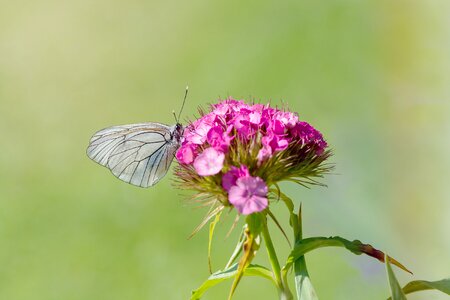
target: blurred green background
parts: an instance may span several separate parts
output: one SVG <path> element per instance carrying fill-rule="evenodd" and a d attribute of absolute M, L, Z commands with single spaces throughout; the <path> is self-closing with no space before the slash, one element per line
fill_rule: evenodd
<path fill-rule="evenodd" d="M 140 189 L 121 182 L 86 157 L 85 150 L 90 137 L 96 130 L 112 125 L 148 121 L 174 123 L 171 111 L 179 109 L 186 83 L 191 87 L 184 118 L 192 118 L 198 106 L 229 95 L 238 98 L 269 100 L 274 104 L 289 103 L 290 107 L 323 132 L 335 154 L 336 173 L 323 180 L 329 187 L 308 190 L 291 185 L 284 186 L 286 192 L 303 204 L 305 235 L 337 235 L 370 243 L 397 258 L 415 273 L 414 277 L 396 270 L 402 284 L 414 278 L 435 280 L 450 276 L 450 158 L 450 2 L 445 0 L 302 1 L 103 1 L 72 0 L 0 1 L 0 299 L 66 299 L 185 299 L 207 276 L 207 233 L 205 229 L 190 241 L 187 237 L 206 212 L 184 202 L 186 193 L 172 189 L 172 174 L 154 188 Z M 321 299 L 385 299 L 389 293 L 383 265 L 367 257 L 352 255 L 344 250 L 328 248 L 307 255 L 307 260 L 313 282 Z M 224 238 L 234 218 L 232 213 L 219 227 L 214 246 L 213 264 L 216 270 L 224 265 L 235 243 L 237 231 L 228 239 Z M 276 291 L 264 279 L 244 278 L 234 299 L 276 299 Z M 225 299 L 230 285 L 228 281 L 207 293 L 205 299 Z M 423 292 L 410 299 L 448 299 L 437 292 Z M 287 253 L 288 245 L 274 229 L 275 240 L 283 258 Z M 262 248 L 256 261 L 266 265 L 266 253 Z M 275 212 L 285 217 L 280 205 Z"/>

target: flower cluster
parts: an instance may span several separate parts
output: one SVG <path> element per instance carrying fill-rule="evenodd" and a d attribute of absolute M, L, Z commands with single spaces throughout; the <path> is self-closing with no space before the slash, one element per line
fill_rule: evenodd
<path fill-rule="evenodd" d="M 201 110 L 201 117 L 190 124 L 185 128 L 182 144 L 176 154 L 176 158 L 180 164 L 176 173 L 186 187 L 199 191 L 199 195 L 216 199 L 224 206 L 233 205 L 240 213 L 245 215 L 264 210 L 268 205 L 268 186 L 283 180 L 290 180 L 299 183 L 311 183 L 311 178 L 319 176 L 326 169 L 321 168 L 321 164 L 328 156 L 327 145 L 320 132 L 307 123 L 299 120 L 297 114 L 261 104 L 247 104 L 243 101 L 228 99 L 211 106 L 210 112 L 206 113 Z"/>

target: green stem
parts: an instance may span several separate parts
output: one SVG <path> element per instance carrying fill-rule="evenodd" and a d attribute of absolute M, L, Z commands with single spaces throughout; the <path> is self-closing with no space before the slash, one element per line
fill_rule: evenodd
<path fill-rule="evenodd" d="M 280 300 L 288 300 L 292 299 L 292 294 L 287 286 L 282 279 L 281 273 L 281 269 L 274 247 L 268 230 L 267 219 L 265 216 L 263 219 L 262 233 L 265 243 L 267 251 L 272 268 L 278 288 Z"/>

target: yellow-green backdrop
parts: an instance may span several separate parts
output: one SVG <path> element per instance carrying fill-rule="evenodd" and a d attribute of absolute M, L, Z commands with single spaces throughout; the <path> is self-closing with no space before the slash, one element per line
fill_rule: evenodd
<path fill-rule="evenodd" d="M 400 282 L 405 283 L 413 278 L 435 280 L 450 276 L 450 158 L 450 3 L 444 0 L 412 1 L 373 0 L 319 1 L 306 0 L 286 1 L 174 1 L 0 0 L 0 300 L 188 299 L 190 292 L 208 276 L 206 255 L 207 232 L 203 231 L 189 241 L 187 237 L 206 212 L 183 202 L 184 196 L 171 186 L 172 174 L 154 188 L 140 189 L 121 182 L 86 157 L 85 150 L 90 137 L 96 130 L 111 125 L 147 121 L 174 122 L 171 112 L 179 108 L 186 83 L 191 87 L 184 116 L 193 118 L 197 107 L 227 96 L 289 104 L 301 117 L 322 131 L 334 151 L 335 174 L 323 180 L 329 187 L 308 190 L 290 185 L 283 186 L 287 193 L 303 204 L 305 235 L 337 235 L 370 243 L 397 258 L 415 272 L 414 278 L 396 269 Z M 307 260 L 314 285 L 321 299 L 385 299 L 389 293 L 383 265 L 367 257 L 355 256 L 341 249 L 323 249 L 308 255 Z M 261 278 L 244 278 L 234 299 L 276 299 L 276 291 Z M 225 263 L 236 239 L 236 233 L 226 240 L 225 235 L 235 216 L 231 214 L 219 228 L 213 251 L 213 267 L 218 270 Z M 205 295 L 205 299 L 225 299 L 230 283 L 224 283 Z M 437 292 L 425 292 L 410 299 L 448 299 Z M 281 257 L 287 254 L 287 244 L 274 230 Z M 257 261 L 266 265 L 265 251 L 260 251 Z"/>

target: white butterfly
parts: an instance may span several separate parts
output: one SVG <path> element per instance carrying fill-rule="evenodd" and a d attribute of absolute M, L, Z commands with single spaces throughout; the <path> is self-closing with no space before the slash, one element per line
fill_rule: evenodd
<path fill-rule="evenodd" d="M 136 124 L 115 126 L 103 129 L 95 133 L 91 139 L 87 151 L 87 155 L 96 162 L 110 169 L 115 176 L 124 181 L 131 184 L 142 187 L 149 187 L 154 185 L 165 176 L 169 168 L 177 150 L 180 146 L 184 128 L 178 121 L 186 98 L 188 89 L 186 87 L 186 92 L 178 118 L 175 115 L 176 124 L 172 126 L 159 123 L 142 123 Z"/>

